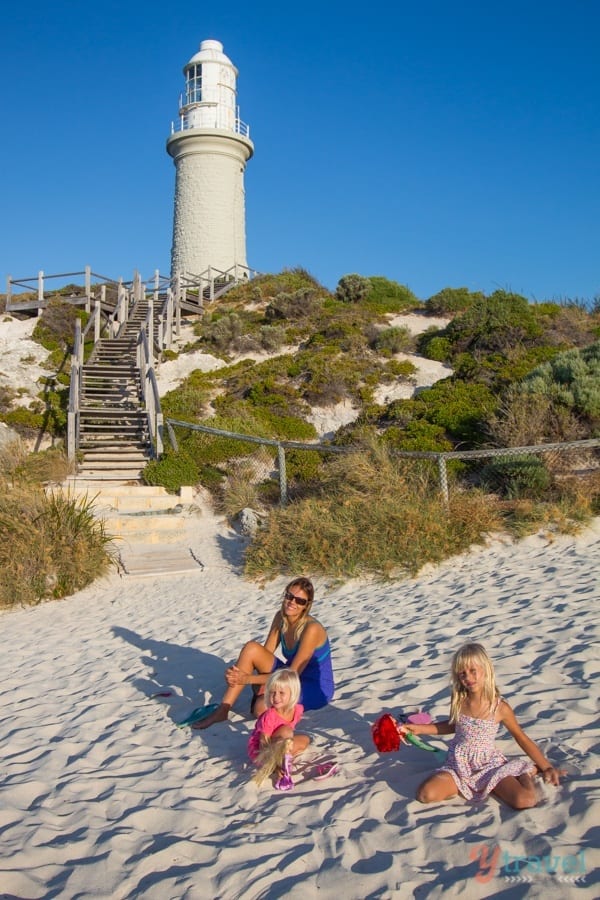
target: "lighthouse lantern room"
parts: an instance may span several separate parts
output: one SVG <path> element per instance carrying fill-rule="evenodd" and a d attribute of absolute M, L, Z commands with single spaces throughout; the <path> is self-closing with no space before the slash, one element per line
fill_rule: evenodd
<path fill-rule="evenodd" d="M 246 162 L 252 156 L 254 148 L 249 136 L 249 127 L 240 120 L 236 93 L 237 69 L 223 52 L 223 45 L 217 40 L 204 40 L 199 50 L 184 67 L 185 91 L 180 98 L 178 127 L 172 126 L 172 132 L 167 142 L 167 151 L 173 157 L 176 173 L 172 255 L 172 273 L 203 276 L 207 270 L 237 275 L 239 270 L 247 267 L 246 255 L 244 175 Z"/>

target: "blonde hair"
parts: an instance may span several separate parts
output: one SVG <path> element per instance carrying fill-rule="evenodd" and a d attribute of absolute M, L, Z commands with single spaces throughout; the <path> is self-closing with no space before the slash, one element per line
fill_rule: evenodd
<path fill-rule="evenodd" d="M 484 683 L 482 693 L 482 698 L 486 702 L 490 713 L 495 702 L 501 695 L 496 684 L 493 665 L 484 647 L 478 643 L 469 643 L 462 646 L 453 656 L 451 667 L 451 680 L 452 690 L 450 712 L 450 723 L 457 722 L 461 707 L 468 693 L 466 689 L 459 679 L 459 674 L 467 668 L 469 664 L 474 662 L 480 665 L 484 671 Z"/>
<path fill-rule="evenodd" d="M 309 602 L 303 607 L 298 620 L 294 629 L 294 638 L 297 642 L 309 620 L 310 612 L 314 598 L 314 587 L 312 583 L 308 578 L 302 576 L 294 579 L 285 586 L 282 600 L 281 615 L 284 630 L 288 628 L 290 624 L 285 614 L 285 594 L 290 591 L 295 587 L 303 591 L 306 595 Z"/>
<path fill-rule="evenodd" d="M 264 780 L 270 776 L 275 772 L 281 769 L 284 764 L 285 756 L 291 752 L 293 739 L 279 740 L 274 741 L 269 738 L 265 737 L 263 746 L 260 751 L 255 761 L 259 768 L 253 776 L 252 780 L 260 787 Z"/>
<path fill-rule="evenodd" d="M 269 706 L 269 694 L 277 685 L 289 687 L 290 697 L 288 704 L 282 712 L 287 715 L 292 713 L 300 698 L 301 686 L 299 677 L 296 671 L 288 668 L 281 668 L 272 673 L 266 683 L 265 690 L 265 697 Z"/>

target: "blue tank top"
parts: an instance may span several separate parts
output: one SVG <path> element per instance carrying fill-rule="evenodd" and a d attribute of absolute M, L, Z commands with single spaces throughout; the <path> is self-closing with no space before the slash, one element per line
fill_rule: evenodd
<path fill-rule="evenodd" d="M 301 689 L 300 702 L 306 710 L 322 708 L 332 699 L 335 689 L 332 665 L 330 644 L 328 636 L 324 643 L 315 649 L 313 654 L 300 675 Z M 283 631 L 280 631 L 280 643 L 282 653 L 288 666 L 293 660 L 298 650 L 300 640 L 296 641 L 292 648 L 288 648 L 285 642 Z"/>

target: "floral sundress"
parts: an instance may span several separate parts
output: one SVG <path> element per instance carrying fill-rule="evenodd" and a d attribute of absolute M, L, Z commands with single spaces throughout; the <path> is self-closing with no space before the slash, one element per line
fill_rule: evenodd
<path fill-rule="evenodd" d="M 455 735 L 448 747 L 448 754 L 444 764 L 438 771 L 445 771 L 451 774 L 461 795 L 468 800 L 482 800 L 490 794 L 501 780 L 508 776 L 516 776 L 534 772 L 535 766 L 529 758 L 515 758 L 508 760 L 495 746 L 495 739 L 499 726 L 495 719 L 495 713 L 502 698 L 499 698 L 490 717 L 486 719 L 476 718 L 460 714 L 457 721 Z"/>

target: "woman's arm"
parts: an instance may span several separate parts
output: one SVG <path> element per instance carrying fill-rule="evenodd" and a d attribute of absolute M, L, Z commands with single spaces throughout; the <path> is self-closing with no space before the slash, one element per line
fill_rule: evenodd
<path fill-rule="evenodd" d="M 273 619 L 269 632 L 263 646 L 265 649 L 274 654 L 280 642 L 280 638 L 282 622 L 281 612 L 277 612 Z"/>
<path fill-rule="evenodd" d="M 545 781 L 553 784 L 558 785 L 560 781 L 560 775 L 564 774 L 552 766 L 534 741 L 528 737 L 517 721 L 516 717 L 512 709 L 506 701 L 502 701 L 499 708 L 499 721 L 502 722 L 520 747 L 530 758 L 535 764 L 543 776 Z"/>
<path fill-rule="evenodd" d="M 281 615 L 279 611 L 274 617 L 267 637 L 262 647 L 254 642 L 250 642 L 243 651 L 238 662 L 226 670 L 225 679 L 230 687 L 249 685 L 264 685 L 270 676 L 273 656 L 280 641 Z M 249 646 L 253 646 L 252 657 L 241 668 L 239 664 L 244 654 L 245 650 Z M 265 656 L 265 661 L 259 658 L 259 653 Z M 263 669 L 262 674 L 254 669 Z"/>
<path fill-rule="evenodd" d="M 327 632 L 320 623 L 314 621 L 307 624 L 303 630 L 298 649 L 289 666 L 290 669 L 295 671 L 300 675 L 313 655 L 315 650 L 324 643 L 327 638 Z"/>

